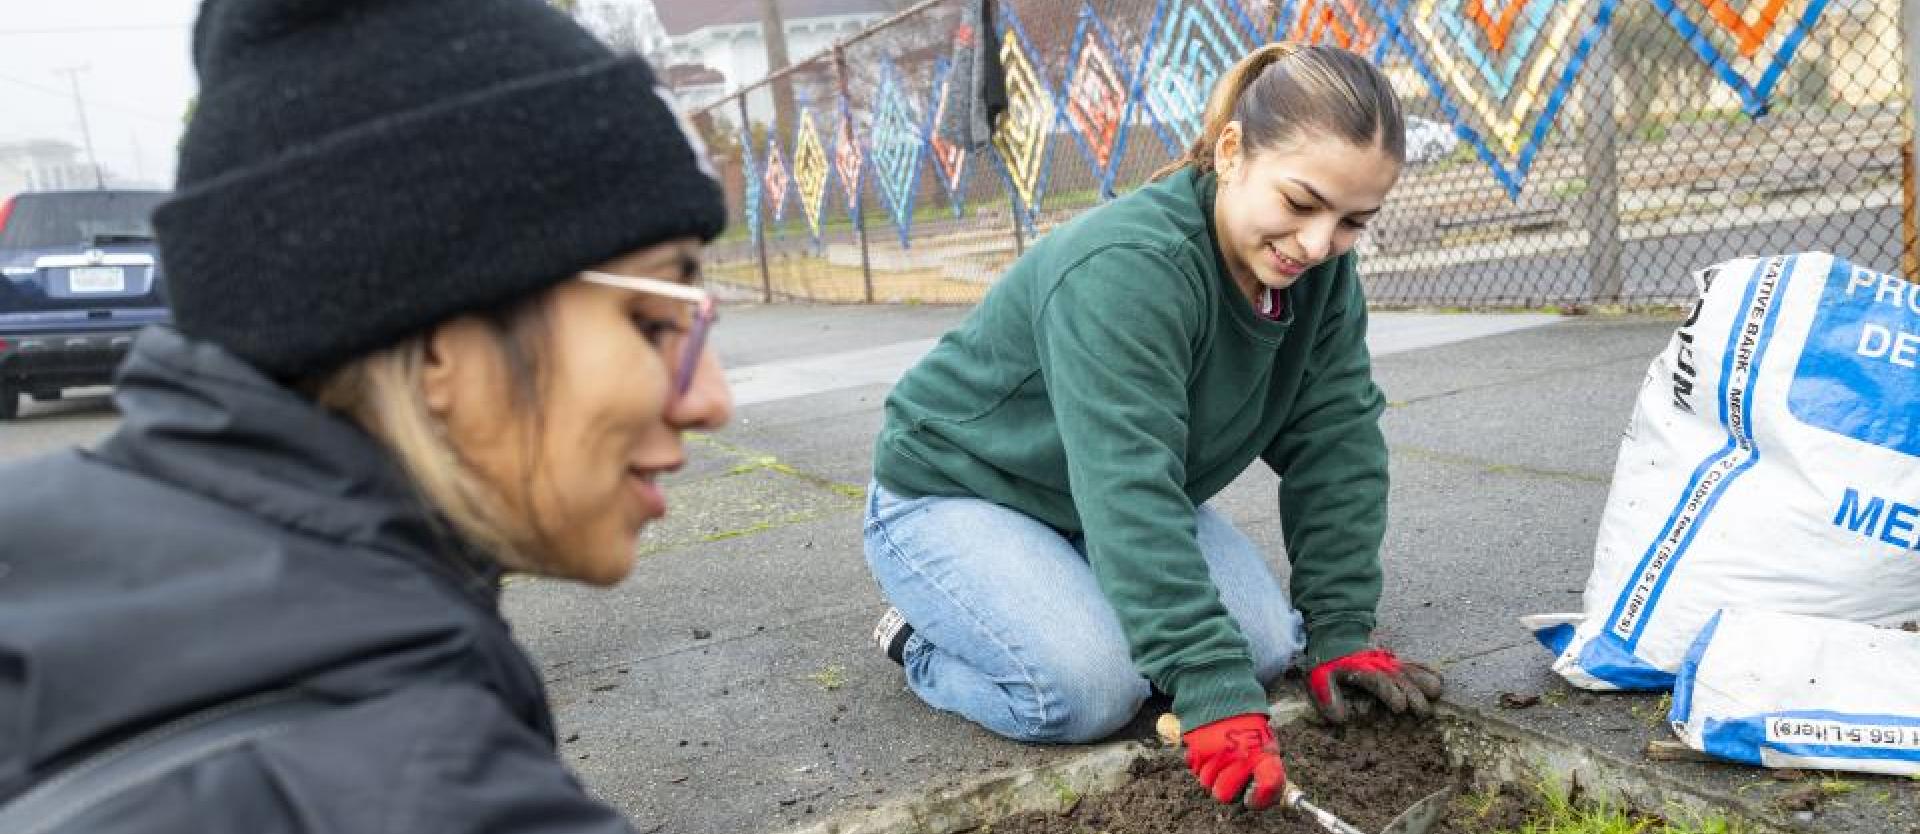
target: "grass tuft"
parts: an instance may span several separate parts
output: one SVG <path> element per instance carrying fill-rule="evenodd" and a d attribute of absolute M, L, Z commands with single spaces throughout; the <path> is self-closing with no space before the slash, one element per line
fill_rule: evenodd
<path fill-rule="evenodd" d="M 830 665 L 816 672 L 807 675 L 807 679 L 817 684 L 827 691 L 833 691 L 842 687 L 846 683 L 845 668 L 838 665 Z"/>
<path fill-rule="evenodd" d="M 1669 821 L 1637 813 L 1603 803 L 1587 802 L 1553 789 L 1550 785 L 1542 784 L 1536 788 L 1536 796 L 1541 810 L 1537 816 L 1517 829 L 1502 830 L 1496 834 L 1739 834 L 1739 829 L 1726 819 L 1717 815 L 1682 821 Z"/>
<path fill-rule="evenodd" d="M 1838 797 L 1852 793 L 1859 788 L 1858 784 L 1836 777 L 1829 777 L 1821 780 L 1818 784 L 1820 792 L 1827 797 Z"/>

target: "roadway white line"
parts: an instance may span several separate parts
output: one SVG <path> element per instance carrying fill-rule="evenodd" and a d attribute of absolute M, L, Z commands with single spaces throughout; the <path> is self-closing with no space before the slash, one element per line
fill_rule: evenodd
<path fill-rule="evenodd" d="M 729 369 L 727 375 L 737 407 L 868 385 L 892 383 L 937 344 L 938 338 L 928 338 L 837 353 L 820 355 Z"/>
<path fill-rule="evenodd" d="M 890 384 L 936 345 L 937 337 L 729 369 L 728 374 L 736 406 L 746 406 L 870 385 Z M 1531 314 L 1451 315 L 1383 312 L 1371 315 L 1368 343 L 1374 357 L 1417 350 L 1542 326 L 1559 320 L 1559 316 Z"/>

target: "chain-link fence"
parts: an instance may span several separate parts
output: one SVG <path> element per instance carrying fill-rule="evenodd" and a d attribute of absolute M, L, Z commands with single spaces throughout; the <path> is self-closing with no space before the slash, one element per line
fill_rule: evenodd
<path fill-rule="evenodd" d="M 1213 79 L 1254 46 L 1275 39 L 1336 44 L 1371 57 L 1392 80 L 1408 117 L 1408 167 L 1359 249 L 1370 300 L 1382 306 L 1505 307 L 1674 304 L 1692 298 L 1691 270 L 1731 257 L 1823 248 L 1878 270 L 1897 272 L 1912 249 L 1903 157 L 1911 137 L 1898 0 L 996 0 L 990 32 L 975 31 L 966 12 L 980 0 L 928 0 L 824 53 L 701 110 L 695 118 L 725 171 L 733 225 L 712 250 L 711 278 L 774 298 L 899 302 L 976 301 L 1024 247 L 1061 221 L 1142 183 L 1194 137 Z M 967 88 L 955 63 L 976 38 L 997 35 L 1010 103 L 988 147 L 969 151 L 937 127 Z"/>

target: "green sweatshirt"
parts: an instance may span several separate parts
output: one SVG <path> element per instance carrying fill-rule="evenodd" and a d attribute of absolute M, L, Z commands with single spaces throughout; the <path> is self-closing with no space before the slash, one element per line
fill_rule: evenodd
<path fill-rule="evenodd" d="M 1197 544 L 1195 509 L 1224 488 L 1258 456 L 1280 476 L 1279 507 L 1290 562 L 1292 603 L 1306 616 L 1309 662 L 1316 663 L 1362 648 L 1370 638 L 1381 582 L 1378 554 L 1386 517 L 1387 455 L 1378 423 L 1384 400 L 1371 378 L 1362 292 L 1351 253 L 1315 268 L 1287 290 L 1284 321 L 1263 319 L 1225 271 L 1211 231 L 1215 178 L 1186 170 L 1097 208 L 1052 231 L 1013 265 L 973 313 L 903 377 L 888 397 L 874 465 L 876 479 L 889 490 L 907 496 L 975 496 L 1021 511 L 1067 533 L 1082 532 L 1095 578 L 1117 613 L 1140 671 L 1167 693 L 1188 727 L 1267 707 L 1244 639 L 1220 602 Z"/>

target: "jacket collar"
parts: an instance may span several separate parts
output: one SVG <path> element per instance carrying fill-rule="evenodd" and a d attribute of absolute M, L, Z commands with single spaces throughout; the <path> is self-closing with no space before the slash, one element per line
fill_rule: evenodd
<path fill-rule="evenodd" d="M 168 327 L 150 327 L 140 335 L 121 370 L 114 398 L 124 416 L 122 425 L 96 452 L 105 461 L 140 471 L 304 533 L 393 555 L 416 563 L 453 582 L 488 610 L 497 610 L 500 570 L 491 560 L 457 541 L 427 506 L 387 449 L 349 420 L 322 410 L 298 393 L 274 381 L 217 345 L 191 339 Z"/>

